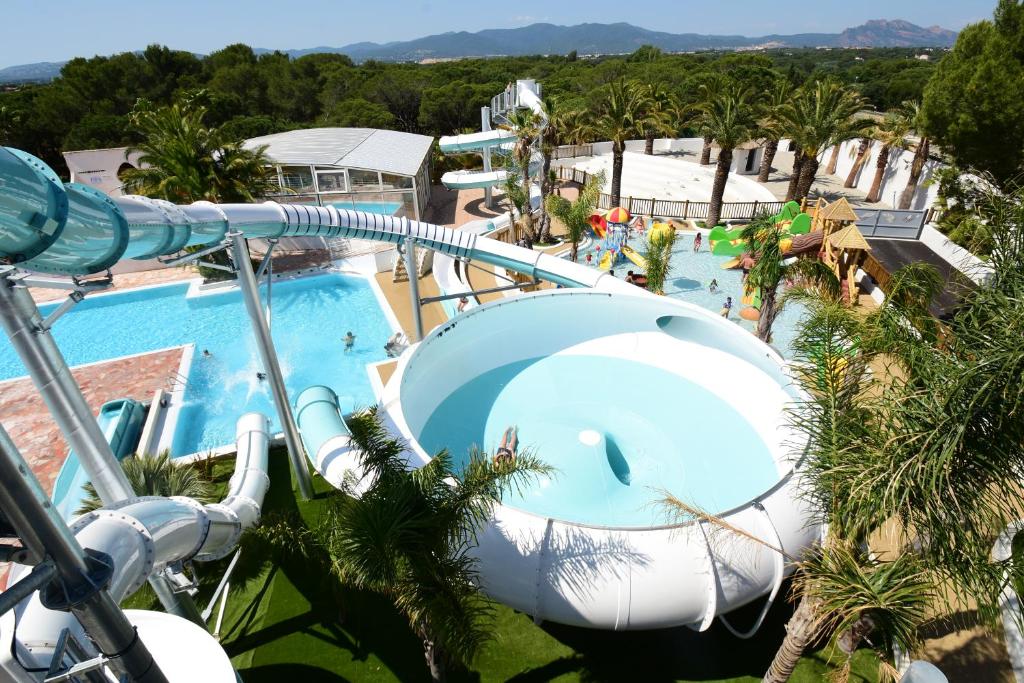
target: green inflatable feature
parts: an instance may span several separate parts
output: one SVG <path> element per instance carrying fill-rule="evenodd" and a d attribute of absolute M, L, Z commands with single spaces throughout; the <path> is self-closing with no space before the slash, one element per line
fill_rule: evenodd
<path fill-rule="evenodd" d="M 789 233 L 795 235 L 808 233 L 811 231 L 812 221 L 810 215 L 803 213 L 798 213 L 793 219 L 788 229 Z"/>

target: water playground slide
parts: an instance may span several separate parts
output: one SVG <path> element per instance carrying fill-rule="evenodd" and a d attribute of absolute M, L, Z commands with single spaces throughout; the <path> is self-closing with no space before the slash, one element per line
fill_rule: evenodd
<path fill-rule="evenodd" d="M 627 245 L 622 245 L 621 250 L 623 255 L 640 268 L 646 270 L 647 264 L 646 259 L 637 252 L 631 247 Z"/>
<path fill-rule="evenodd" d="M 485 188 L 506 183 L 508 175 L 505 169 L 491 171 L 482 171 L 462 170 L 446 172 L 441 179 L 443 185 L 450 189 L 462 189 Z"/>
<path fill-rule="evenodd" d="M 440 137 L 439 146 L 442 152 L 448 154 L 472 152 L 495 146 L 502 146 L 506 143 L 514 143 L 516 139 L 514 131 L 503 129 L 484 131 L 476 133 Z"/>
<path fill-rule="evenodd" d="M 600 270 L 604 270 L 606 271 L 610 269 L 612 264 L 612 252 L 606 250 L 602 255 L 601 259 L 598 266 Z"/>
<path fill-rule="evenodd" d="M 140 402 L 126 398 L 110 401 L 103 404 L 97 417 L 97 422 L 118 461 L 134 452 L 143 424 L 144 408 Z M 72 451 L 68 455 L 56 479 L 51 497 L 57 512 L 68 523 L 75 517 L 85 497 L 84 485 L 89 482 L 88 474 L 82 466 L 76 454 Z"/>

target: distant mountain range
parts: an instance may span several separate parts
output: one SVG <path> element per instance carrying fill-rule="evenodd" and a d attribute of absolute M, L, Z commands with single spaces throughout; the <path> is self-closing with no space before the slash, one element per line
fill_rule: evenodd
<path fill-rule="evenodd" d="M 452 59 L 474 57 L 577 53 L 586 55 L 631 53 L 642 45 L 653 45 L 667 52 L 680 52 L 769 48 L 834 47 L 866 48 L 875 47 L 952 47 L 958 33 L 936 26 L 924 28 L 903 20 L 872 20 L 860 26 L 849 28 L 840 33 L 808 33 L 788 35 L 777 34 L 755 37 L 732 35 L 675 34 L 649 30 L 626 23 L 603 24 L 593 23 L 565 26 L 542 23 L 511 29 L 491 29 L 474 32 L 449 32 L 406 41 L 383 43 L 361 42 L 339 47 L 322 47 L 282 50 L 293 57 L 316 53 L 343 53 L 358 62 L 373 59 L 383 61 L 415 61 Z M 42 62 L 0 69 L 0 82 L 46 81 L 56 77 L 65 62 Z M 270 48 L 257 48 L 258 53 L 271 52 Z"/>

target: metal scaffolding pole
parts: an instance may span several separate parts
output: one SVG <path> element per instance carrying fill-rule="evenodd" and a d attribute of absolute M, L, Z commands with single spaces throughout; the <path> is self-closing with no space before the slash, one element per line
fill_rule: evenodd
<path fill-rule="evenodd" d="M 415 240 L 411 237 L 406 237 L 402 256 L 405 258 L 406 268 L 407 274 L 409 278 L 412 310 L 414 322 L 416 338 L 414 341 L 421 341 L 423 337 L 423 328 L 418 288 L 418 272 L 415 255 Z"/>
<path fill-rule="evenodd" d="M 232 247 L 232 254 L 238 276 L 238 282 L 250 321 L 284 435 L 291 463 L 302 497 L 308 501 L 314 494 L 306 457 L 287 393 L 284 380 L 260 299 L 258 285 L 250 263 L 248 250 L 243 233 L 229 233 L 228 237 Z"/>
<path fill-rule="evenodd" d="M 32 545 L 35 553 L 50 558 L 58 578 L 41 590 L 40 595 L 44 608 L 70 611 L 78 620 L 112 669 L 119 675 L 126 675 L 137 683 L 168 683 L 166 678 L 132 625 L 105 588 L 112 570 L 109 556 L 84 550 L 61 519 L 57 515 L 47 496 L 6 432 L 0 424 L 0 507 L 15 530 L 25 542 Z"/>
<path fill-rule="evenodd" d="M 136 496 L 64 359 L 27 288 L 19 285 L 10 278 L 16 271 L 11 269 L 6 272 L 0 271 L 0 323 L 70 447 L 74 451 L 104 504 L 109 505 Z M 149 581 L 164 608 L 169 612 L 206 627 L 192 598 L 186 593 L 175 593 L 166 578 L 155 574 Z"/>

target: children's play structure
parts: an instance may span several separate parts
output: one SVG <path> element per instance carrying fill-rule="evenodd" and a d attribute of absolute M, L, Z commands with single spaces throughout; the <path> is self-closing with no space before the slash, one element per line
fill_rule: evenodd
<path fill-rule="evenodd" d="M 844 197 L 830 204 L 821 198 L 805 211 L 797 202 L 788 202 L 772 219 L 781 230 L 780 252 L 786 259 L 813 253 L 832 269 L 840 284 L 843 301 L 851 305 L 856 305 L 858 297 L 856 274 L 871 248 L 856 226 L 857 215 Z M 742 268 L 748 272 L 757 262 L 742 236 L 743 228 L 729 229 L 724 226 L 717 226 L 707 235 L 713 254 L 733 257 L 722 265 L 723 269 Z M 747 286 L 740 302 L 747 307 L 740 311 L 740 317 L 756 322 L 760 317 L 761 293 L 759 288 Z"/>

